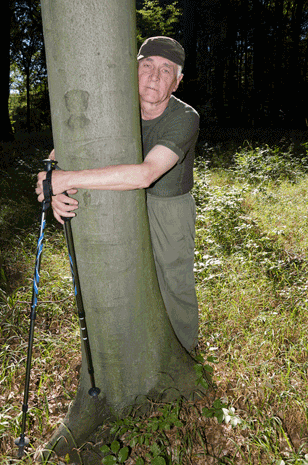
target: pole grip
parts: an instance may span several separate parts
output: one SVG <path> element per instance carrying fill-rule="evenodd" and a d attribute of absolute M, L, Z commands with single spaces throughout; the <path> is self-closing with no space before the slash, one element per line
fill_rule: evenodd
<path fill-rule="evenodd" d="M 43 159 L 44 167 L 45 171 L 47 171 L 46 178 L 43 182 L 43 191 L 44 195 L 43 206 L 43 210 L 45 213 L 49 207 L 51 203 L 51 198 L 53 194 L 52 189 L 51 175 L 57 164 L 57 161 L 49 159 L 45 159 L 44 161 Z"/>

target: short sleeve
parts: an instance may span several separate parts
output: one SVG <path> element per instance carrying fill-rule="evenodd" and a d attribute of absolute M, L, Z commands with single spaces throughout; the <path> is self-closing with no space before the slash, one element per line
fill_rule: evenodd
<path fill-rule="evenodd" d="M 184 159 L 197 135 L 199 128 L 199 116 L 197 112 L 190 107 L 187 107 L 187 110 L 174 112 L 173 118 L 169 119 L 168 121 L 156 142 L 156 144 L 165 146 L 178 155 L 179 159 L 178 163 L 181 163 Z"/>

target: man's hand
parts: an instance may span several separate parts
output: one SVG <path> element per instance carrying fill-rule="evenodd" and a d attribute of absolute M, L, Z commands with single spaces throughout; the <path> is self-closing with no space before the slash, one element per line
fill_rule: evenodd
<path fill-rule="evenodd" d="M 61 187 L 56 187 L 58 193 L 52 196 L 52 200 L 51 204 L 55 218 L 62 224 L 64 224 L 64 220 L 60 217 L 74 217 L 75 215 L 74 210 L 78 209 L 78 201 L 75 199 L 68 196 L 73 195 L 77 193 L 77 189 L 68 189 L 65 193 L 61 193 Z M 38 177 L 37 186 L 35 191 L 38 196 L 38 201 L 41 202 L 44 200 L 43 187 L 43 182 L 46 178 L 46 171 L 38 173 Z M 53 170 L 52 175 L 52 189 L 54 194 L 54 185 L 58 186 L 61 185 L 61 175 L 65 172 Z M 55 183 L 55 178 L 58 178 Z"/>
<path fill-rule="evenodd" d="M 49 157 L 49 159 L 54 160 L 55 160 L 55 149 L 53 149 L 50 154 Z"/>
<path fill-rule="evenodd" d="M 74 209 L 75 211 L 78 207 L 78 201 L 75 199 L 68 196 L 73 195 L 77 193 L 77 189 L 70 189 L 64 193 L 59 193 L 52 196 L 52 200 L 51 204 L 55 218 L 62 224 L 64 224 L 64 220 L 60 217 L 75 217 Z M 44 200 L 43 187 L 43 182 L 46 178 L 46 171 L 38 173 L 38 177 L 37 186 L 35 191 L 38 196 L 38 201 L 41 202 Z M 52 175 L 52 189 L 54 194 L 54 178 L 60 178 L 63 173 L 62 171 L 57 171 L 53 170 Z M 55 184 L 59 184 L 59 181 Z"/>
<path fill-rule="evenodd" d="M 78 207 L 78 201 L 68 196 L 73 195 L 77 193 L 77 189 L 69 189 L 64 193 L 65 189 L 64 184 L 65 175 L 65 171 L 59 171 L 53 170 L 52 175 L 52 188 L 53 194 L 57 194 L 52 196 L 52 203 L 53 213 L 56 219 L 62 224 L 64 224 L 64 220 L 60 217 L 73 217 L 76 215 L 74 212 Z M 44 200 L 43 187 L 43 182 L 46 178 L 46 172 L 45 171 L 38 173 L 38 177 L 37 186 L 35 191 L 38 196 L 38 201 L 42 202 Z M 53 149 L 49 156 L 49 159 L 55 160 L 55 152 Z"/>
<path fill-rule="evenodd" d="M 52 203 L 51 203 L 53 211 L 54 217 L 62 224 L 64 224 L 62 217 L 67 217 L 71 218 L 76 216 L 75 210 L 78 208 L 78 201 L 64 194 L 59 194 L 52 197 Z M 78 189 L 72 189 L 68 191 L 68 194 L 72 195 L 76 193 Z"/>
<path fill-rule="evenodd" d="M 52 183 L 52 191 L 53 195 L 61 194 L 65 192 L 69 193 L 69 189 L 67 183 L 67 176 L 69 172 L 60 170 L 53 170 L 51 179 Z M 38 174 L 37 183 L 35 191 L 38 196 L 38 201 L 41 202 L 44 200 L 43 187 L 43 182 L 46 178 L 46 171 L 43 171 Z M 77 192 L 78 192 L 74 189 Z"/>

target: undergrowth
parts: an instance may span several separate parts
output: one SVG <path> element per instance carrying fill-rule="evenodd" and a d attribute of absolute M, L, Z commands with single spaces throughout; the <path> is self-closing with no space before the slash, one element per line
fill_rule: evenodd
<path fill-rule="evenodd" d="M 201 399 L 193 403 L 180 399 L 177 403 L 156 405 L 148 416 L 129 415 L 109 425 L 113 438 L 109 444 L 101 444 L 101 464 L 153 465 L 176 464 L 188 465 L 221 464 L 265 465 L 308 464 L 308 388 L 307 384 L 308 362 L 308 301 L 307 148 L 304 144 L 296 154 L 291 146 L 281 149 L 267 146 L 253 147 L 248 144 L 236 153 L 227 153 L 222 164 L 223 152 L 219 151 L 215 166 L 215 148 L 208 149 L 204 159 L 196 162 L 194 195 L 197 207 L 195 266 L 200 315 L 199 354 L 196 359 L 196 370 L 200 383 L 205 383 L 204 369 L 211 373 L 216 386 L 216 396 L 210 404 Z M 37 207 L 29 193 L 35 180 L 31 171 L 22 170 L 24 178 L 19 184 L 23 199 L 12 191 L 13 173 L 3 177 L 2 203 L 0 227 L 3 232 L 0 270 L 0 361 L 1 365 L 0 450 L 0 463 L 4 465 L 16 463 L 33 463 L 34 451 L 46 442 L 56 424 L 62 419 L 76 390 L 80 364 L 78 323 L 76 318 L 69 266 L 62 232 L 53 224 L 47 228 L 42 267 L 40 298 L 36 327 L 27 429 L 32 443 L 23 461 L 17 461 L 14 441 L 19 435 L 28 330 L 28 317 L 36 243 Z M 18 213 L 15 219 L 12 210 L 15 205 Z M 28 218 L 34 218 L 33 228 Z M 210 150 L 211 162 L 206 160 Z"/>

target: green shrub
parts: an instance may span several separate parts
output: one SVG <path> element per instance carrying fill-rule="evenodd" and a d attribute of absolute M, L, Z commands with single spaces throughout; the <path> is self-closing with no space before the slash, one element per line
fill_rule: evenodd
<path fill-rule="evenodd" d="M 271 181 L 278 182 L 285 180 L 296 182 L 308 169 L 307 158 L 298 159 L 297 157 L 292 156 L 291 148 L 286 152 L 282 152 L 279 147 L 271 147 L 267 146 L 254 148 L 250 147 L 243 148 L 241 151 L 235 153 L 234 158 L 234 164 L 233 171 L 240 180 L 253 184 L 266 183 Z"/>

